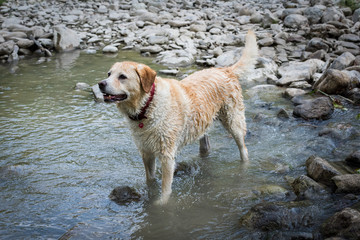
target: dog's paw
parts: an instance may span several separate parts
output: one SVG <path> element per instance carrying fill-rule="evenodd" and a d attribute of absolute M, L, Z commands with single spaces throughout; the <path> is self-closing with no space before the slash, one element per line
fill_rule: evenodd
<path fill-rule="evenodd" d="M 154 202 L 155 205 L 160 206 L 166 205 L 168 203 L 170 196 L 171 195 L 167 195 L 165 196 L 163 195 L 162 197 Z"/>

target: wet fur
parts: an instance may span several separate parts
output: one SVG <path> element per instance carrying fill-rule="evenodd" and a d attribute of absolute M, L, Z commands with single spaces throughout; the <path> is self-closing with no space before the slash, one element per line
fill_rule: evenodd
<path fill-rule="evenodd" d="M 160 159 L 162 170 L 162 195 L 159 203 L 166 203 L 171 193 L 176 152 L 182 147 L 202 137 L 213 122 L 215 118 L 219 119 L 226 129 L 231 133 L 239 148 L 241 158 L 245 163 L 248 159 L 248 155 L 244 140 L 246 133 L 246 126 L 242 90 L 238 80 L 240 76 L 253 68 L 257 57 L 257 47 L 255 34 L 250 30 L 246 38 L 246 43 L 242 56 L 238 62 L 232 66 L 223 68 L 212 68 L 196 72 L 181 81 L 156 77 L 156 72 L 146 65 L 133 62 L 127 62 L 115 63 L 110 70 L 110 77 L 105 80 L 107 84 L 105 92 L 114 95 L 127 93 L 128 99 L 117 103 L 118 110 L 125 115 L 133 115 L 139 113 L 149 97 L 151 87 L 154 82 L 156 87 L 153 99 L 146 112 L 147 119 L 141 120 L 145 127 L 139 128 L 139 121 L 133 121 L 127 117 L 135 142 L 142 156 L 145 168 L 147 181 L 150 182 L 155 179 L 155 157 Z M 124 80 L 118 79 L 119 74 L 125 74 L 128 78 Z"/>

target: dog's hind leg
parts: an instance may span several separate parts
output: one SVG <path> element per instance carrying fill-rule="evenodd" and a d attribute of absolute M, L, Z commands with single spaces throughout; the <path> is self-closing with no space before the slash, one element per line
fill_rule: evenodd
<path fill-rule="evenodd" d="M 209 138 L 207 134 L 204 134 L 204 136 L 200 138 L 199 142 L 200 144 L 199 150 L 200 152 L 200 156 L 207 156 L 209 153 L 210 149 L 210 145 Z"/>
<path fill-rule="evenodd" d="M 233 137 L 235 140 L 239 149 L 241 158 L 243 162 L 248 162 L 248 154 L 247 147 L 245 146 L 246 124 L 245 119 L 244 110 L 231 111 L 231 113 L 229 109 L 228 112 L 222 112 L 222 113 L 219 117 L 220 120 L 223 125 Z"/>
<path fill-rule="evenodd" d="M 150 183 L 155 179 L 156 163 L 154 154 L 150 153 L 142 153 L 142 157 L 145 169 L 146 175 L 146 179 L 148 183 Z"/>

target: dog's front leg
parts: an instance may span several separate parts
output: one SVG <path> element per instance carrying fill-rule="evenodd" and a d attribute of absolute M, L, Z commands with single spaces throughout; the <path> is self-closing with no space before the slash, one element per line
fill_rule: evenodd
<path fill-rule="evenodd" d="M 175 167 L 175 160 L 174 156 L 168 156 L 164 155 L 166 156 L 161 156 L 160 159 L 162 166 L 162 192 L 160 200 L 156 203 L 162 204 L 166 204 L 168 201 L 172 191 L 172 186 L 173 178 Z"/>
<path fill-rule="evenodd" d="M 146 175 L 146 179 L 148 184 L 153 182 L 155 179 L 156 163 L 154 154 L 146 152 L 143 152 L 142 155 L 142 157 L 145 169 Z"/>

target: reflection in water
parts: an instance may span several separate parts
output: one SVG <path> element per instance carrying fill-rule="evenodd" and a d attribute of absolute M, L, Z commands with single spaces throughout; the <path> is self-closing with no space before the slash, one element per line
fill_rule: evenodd
<path fill-rule="evenodd" d="M 328 136 L 319 137 L 318 133 L 323 126 L 333 122 L 355 119 L 355 111 L 336 112 L 333 119 L 320 123 L 314 128 L 297 119 L 280 120 L 276 116 L 278 109 L 283 108 L 291 113 L 292 105 L 286 100 L 278 99 L 277 94 L 257 94 L 245 100 L 248 130 L 246 141 L 249 152 L 250 164 L 245 168 L 241 166 L 238 149 L 235 142 L 217 122 L 210 131 L 211 154 L 204 158 L 200 158 L 198 143 L 185 147 L 177 157 L 177 161 L 193 163 L 197 166 L 190 174 L 184 174 L 174 178 L 173 193 L 168 205 L 161 207 L 152 204 L 158 198 L 161 175 L 158 169 L 156 186 L 150 189 L 146 186 L 142 161 L 133 142 L 125 120 L 118 112 L 115 105 L 94 102 L 91 93 L 72 90 L 77 82 L 85 82 L 92 85 L 104 78 L 111 65 L 116 61 L 130 60 L 145 63 L 158 70 L 162 67 L 152 63 L 152 59 L 141 57 L 136 53 L 124 52 L 116 56 L 90 55 L 75 52 L 59 54 L 40 64 L 32 60 L 19 62 L 17 71 L 10 73 L 8 65 L 0 67 L 0 227 L 0 234 L 4 239 L 47 238 L 102 239 L 106 238 L 135 239 L 242 239 L 250 233 L 238 225 L 238 220 L 250 207 L 259 202 L 289 199 L 293 196 L 286 194 L 290 188 L 284 177 L 293 177 L 304 173 L 304 162 L 311 154 L 317 154 L 330 160 L 341 159 L 351 150 L 359 147 L 359 139 L 353 136 L 352 141 L 335 140 Z M 120 206 L 109 200 L 108 195 L 115 186 L 128 185 L 138 190 L 143 197 L 142 201 Z M 251 88 L 251 83 L 243 83 L 245 89 Z M 359 122 L 353 122 L 354 127 L 359 127 Z"/>

